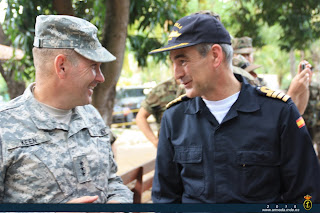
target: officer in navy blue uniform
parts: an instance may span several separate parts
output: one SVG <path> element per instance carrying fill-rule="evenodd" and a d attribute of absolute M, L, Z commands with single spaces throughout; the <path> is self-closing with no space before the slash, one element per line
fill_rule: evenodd
<path fill-rule="evenodd" d="M 185 87 L 187 94 L 169 103 L 163 117 L 161 125 L 152 193 L 153 203 L 303 203 L 305 196 L 310 194 L 312 203 L 320 203 L 320 167 L 304 122 L 295 105 L 289 96 L 279 92 L 273 91 L 265 87 L 254 87 L 250 85 L 240 75 L 233 75 L 231 62 L 233 53 L 229 34 L 222 24 L 210 15 L 197 14 L 184 17 L 176 23 L 169 36 L 169 43 L 165 47 L 151 51 L 151 54 L 170 50 L 170 59 L 172 60 L 175 76 Z"/>

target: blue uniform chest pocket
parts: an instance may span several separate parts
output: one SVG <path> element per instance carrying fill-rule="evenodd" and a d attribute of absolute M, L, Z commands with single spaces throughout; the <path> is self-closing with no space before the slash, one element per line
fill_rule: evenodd
<path fill-rule="evenodd" d="M 274 152 L 268 151 L 237 151 L 237 162 L 239 170 L 239 188 L 242 195 L 248 198 L 260 200 L 274 197 L 279 194 L 280 188 L 280 164 Z"/>
<path fill-rule="evenodd" d="M 199 196 L 203 193 L 204 189 L 204 169 L 202 159 L 203 161 L 202 146 L 176 146 L 174 148 L 175 152 L 174 157 L 174 161 L 181 166 L 180 176 L 181 176 L 183 182 L 185 195 L 186 194 L 191 197 Z"/>

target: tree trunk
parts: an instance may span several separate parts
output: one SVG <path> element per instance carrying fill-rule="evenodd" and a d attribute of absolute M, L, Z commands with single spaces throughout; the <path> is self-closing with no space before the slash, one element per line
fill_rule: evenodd
<path fill-rule="evenodd" d="M 101 69 L 103 74 L 105 78 L 105 82 L 98 85 L 95 89 L 93 96 L 93 104 L 98 110 L 108 126 L 112 123 L 112 114 L 114 102 L 116 88 L 116 84 L 120 76 L 123 63 L 124 56 L 126 43 L 128 22 L 129 22 L 129 12 L 130 0 L 106 0 L 106 19 L 104 25 L 103 34 L 102 45 L 108 49 L 112 54 L 116 56 L 116 61 L 111 62 L 102 64 Z"/>
<path fill-rule="evenodd" d="M 0 62 L 0 72 L 2 76 L 6 82 L 8 88 L 8 92 L 11 99 L 12 99 L 22 94 L 24 91 L 26 87 L 25 84 L 25 82 L 16 80 L 14 77 L 14 74 L 15 70 L 6 70 L 6 71 L 3 69 L 2 62 Z M 9 45 L 7 46 L 11 45 L 9 38 L 8 40 L 7 38 L 3 31 L 2 25 L 0 22 L 0 44 Z"/>
<path fill-rule="evenodd" d="M 70 15 L 74 16 L 74 11 L 72 5 L 72 0 L 53 0 L 53 9 L 58 13 L 56 14 L 63 15 Z"/>
<path fill-rule="evenodd" d="M 6 36 L 4 33 L 1 23 L 0 24 L 0 44 L 6 45 L 9 46 L 11 45 L 9 38 L 8 40 Z"/>

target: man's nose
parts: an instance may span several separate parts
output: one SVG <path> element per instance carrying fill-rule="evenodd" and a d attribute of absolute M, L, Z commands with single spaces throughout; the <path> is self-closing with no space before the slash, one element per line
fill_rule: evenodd
<path fill-rule="evenodd" d="M 100 66 L 99 66 L 96 77 L 96 81 L 100 82 L 98 83 L 103 83 L 105 80 L 104 76 L 101 70 Z"/>
<path fill-rule="evenodd" d="M 174 76 L 176 80 L 177 80 L 181 79 L 184 75 L 184 71 L 182 67 L 180 66 L 178 66 L 174 64 L 173 66 L 174 72 Z"/>

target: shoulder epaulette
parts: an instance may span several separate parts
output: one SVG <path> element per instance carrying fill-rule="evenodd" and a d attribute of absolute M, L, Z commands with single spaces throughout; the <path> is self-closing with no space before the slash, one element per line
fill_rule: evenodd
<path fill-rule="evenodd" d="M 166 106 L 167 109 L 176 104 L 189 99 L 186 95 L 185 93 L 184 95 L 182 95 L 168 103 Z"/>
<path fill-rule="evenodd" d="M 285 93 L 279 91 L 275 91 L 268 88 L 264 86 L 260 87 L 258 87 L 256 88 L 259 94 L 262 95 L 273 98 L 276 98 L 281 100 L 285 102 L 287 102 L 289 100 L 290 96 L 285 94 Z"/>

